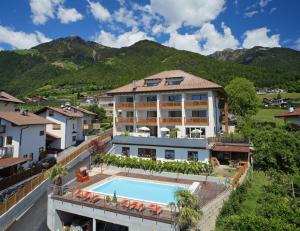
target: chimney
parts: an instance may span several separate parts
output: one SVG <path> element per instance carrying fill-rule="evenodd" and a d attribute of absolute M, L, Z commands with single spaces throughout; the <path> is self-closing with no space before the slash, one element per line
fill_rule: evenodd
<path fill-rule="evenodd" d="M 136 80 L 133 80 L 132 84 L 133 90 L 134 92 L 136 89 Z"/>
<path fill-rule="evenodd" d="M 292 106 L 288 108 L 288 112 L 290 113 L 294 112 L 294 106 L 293 108 Z"/>

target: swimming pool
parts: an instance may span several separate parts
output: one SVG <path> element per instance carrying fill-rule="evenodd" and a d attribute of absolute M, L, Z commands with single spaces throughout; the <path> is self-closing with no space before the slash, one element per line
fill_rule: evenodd
<path fill-rule="evenodd" d="M 172 202 L 176 202 L 174 194 L 177 190 L 187 189 L 187 186 L 178 185 L 165 183 L 160 183 L 140 180 L 119 178 L 116 178 L 95 187 L 89 190 L 89 191 L 102 194 L 109 195 L 113 195 L 115 191 L 117 196 L 126 198 L 130 199 L 134 199 L 144 201 L 166 205 Z"/>

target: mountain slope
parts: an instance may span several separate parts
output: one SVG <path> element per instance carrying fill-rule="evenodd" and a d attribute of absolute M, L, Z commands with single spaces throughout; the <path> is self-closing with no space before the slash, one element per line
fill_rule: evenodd
<path fill-rule="evenodd" d="M 300 81 L 300 72 L 295 69 L 292 71 L 273 70 L 268 68 L 217 60 L 211 57 L 207 57 L 199 54 L 186 51 L 182 51 L 167 47 L 154 42 L 145 40 L 138 42 L 132 46 L 118 49 L 106 47 L 94 42 L 85 41 L 78 37 L 74 36 L 55 40 L 41 45 L 28 50 L 14 51 L 0 51 L 0 80 L 2 88 L 14 94 L 22 96 L 30 94 L 39 94 L 54 95 L 60 92 L 79 92 L 88 89 L 108 89 L 117 87 L 128 83 L 135 79 L 140 79 L 160 71 L 174 69 L 180 69 L 213 81 L 222 85 L 226 85 L 230 80 L 236 77 L 244 77 L 249 79 L 255 83 L 258 87 L 280 86 L 289 88 L 297 86 L 294 81 Z"/>

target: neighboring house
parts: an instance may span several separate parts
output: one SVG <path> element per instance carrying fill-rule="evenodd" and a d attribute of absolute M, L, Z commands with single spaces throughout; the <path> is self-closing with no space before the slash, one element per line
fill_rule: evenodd
<path fill-rule="evenodd" d="M 180 70 L 172 70 L 159 73 L 108 92 L 108 94 L 114 96 L 114 115 L 113 120 L 114 146 L 113 153 L 119 154 L 165 160 L 197 160 L 207 162 L 210 157 L 210 151 L 208 147 L 207 138 L 217 136 L 222 130 L 222 123 L 226 124 L 225 131 L 228 131 L 228 109 L 226 101 L 226 96 L 223 87 L 217 84 L 185 72 Z M 170 139 L 170 137 L 176 137 L 180 139 Z"/>
<path fill-rule="evenodd" d="M 84 140 L 84 124 L 89 130 L 92 126 L 93 119 L 95 116 L 95 114 L 86 110 L 77 108 L 69 105 L 66 105 L 60 108 L 50 107 L 44 107 L 35 113 L 53 122 L 51 125 L 47 125 L 46 129 L 47 135 L 47 147 L 62 150 L 67 148 L 75 144 Z"/>
<path fill-rule="evenodd" d="M 84 132 L 89 133 L 92 131 L 93 131 L 93 125 L 96 119 L 97 114 L 95 113 L 82 108 L 69 105 L 66 105 L 67 108 L 68 106 L 72 108 L 74 112 L 82 113 L 83 125 Z"/>
<path fill-rule="evenodd" d="M 300 108 L 296 108 L 290 107 L 287 112 L 284 112 L 280 114 L 275 116 L 275 117 L 279 118 L 283 118 L 286 124 L 289 123 L 294 124 L 298 126 L 300 126 Z"/>
<path fill-rule="evenodd" d="M 98 106 L 103 108 L 105 110 L 107 118 L 108 117 L 112 117 L 113 115 L 113 98 L 112 96 L 104 95 L 102 96 L 98 96 L 97 98 L 97 102 Z"/>
<path fill-rule="evenodd" d="M 0 111 L 10 111 L 14 112 L 15 110 L 16 105 L 21 104 L 25 103 L 24 102 L 7 93 L 3 91 L 0 91 Z"/>
<path fill-rule="evenodd" d="M 34 162 L 39 161 L 40 154 L 46 150 L 46 126 L 50 125 L 52 122 L 40 116 L 22 110 L 21 112 L 0 112 L 0 156 L 2 157 L 29 158 L 30 162 Z"/>

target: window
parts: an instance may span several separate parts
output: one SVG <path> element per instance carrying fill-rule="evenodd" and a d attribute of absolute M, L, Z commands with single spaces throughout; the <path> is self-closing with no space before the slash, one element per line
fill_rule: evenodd
<path fill-rule="evenodd" d="M 87 124 L 87 120 L 83 120 L 83 124 Z"/>
<path fill-rule="evenodd" d="M 183 78 L 182 77 L 179 77 L 175 78 L 168 78 L 166 79 L 166 83 L 164 84 L 169 85 L 179 85 L 183 80 Z"/>
<path fill-rule="evenodd" d="M 53 124 L 52 127 L 53 130 L 60 130 L 61 129 L 61 125 L 59 124 Z"/>
<path fill-rule="evenodd" d="M 76 136 L 72 136 L 72 141 L 75 142 L 76 140 Z"/>
<path fill-rule="evenodd" d="M 154 86 L 158 86 L 161 81 L 160 79 L 153 79 L 149 80 L 145 80 L 144 82 L 144 86 L 149 86 L 147 87 Z"/>
<path fill-rule="evenodd" d="M 187 127 L 186 130 L 186 137 L 189 138 L 205 138 L 206 136 L 206 132 L 205 128 L 193 127 Z"/>
<path fill-rule="evenodd" d="M 3 140 L 4 140 L 2 136 L 0 136 L 0 147 L 3 147 Z"/>
<path fill-rule="evenodd" d="M 44 136 L 45 132 L 42 130 L 41 132 L 40 130 L 40 134 L 39 132 L 40 136 Z"/>
<path fill-rule="evenodd" d="M 192 95 L 191 99 L 194 100 L 208 100 L 208 95 L 206 94 L 194 94 L 196 95 Z"/>
<path fill-rule="evenodd" d="M 169 111 L 168 113 L 169 117 L 182 117 L 181 111 Z"/>
<path fill-rule="evenodd" d="M 133 97 L 126 97 L 126 102 L 133 102 Z"/>
<path fill-rule="evenodd" d="M 171 101 L 180 101 L 181 99 L 181 95 L 170 95 L 169 97 L 168 95 L 168 100 Z"/>
<path fill-rule="evenodd" d="M 122 154 L 123 156 L 127 156 L 127 158 L 130 154 L 130 147 L 122 147 Z"/>
<path fill-rule="evenodd" d="M 188 161 L 198 161 L 198 152 L 196 151 L 188 151 Z"/>
<path fill-rule="evenodd" d="M 157 117 L 157 111 L 147 111 L 147 117 Z"/>
<path fill-rule="evenodd" d="M 147 96 L 147 102 L 150 102 L 157 101 L 157 96 Z"/>
<path fill-rule="evenodd" d="M 203 110 L 193 110 L 192 113 L 192 117 L 207 117 L 207 112 Z"/>
<path fill-rule="evenodd" d="M 175 151 L 173 150 L 165 150 L 165 159 L 172 160 L 176 159 L 175 158 Z"/>
<path fill-rule="evenodd" d="M 132 111 L 127 111 L 126 113 L 126 117 L 133 118 L 134 116 L 134 112 Z"/>
<path fill-rule="evenodd" d="M 48 115 L 52 117 L 53 115 L 54 117 L 54 111 L 53 110 L 49 110 L 48 113 Z"/>
<path fill-rule="evenodd" d="M 6 145 L 12 145 L 12 137 L 11 136 L 7 136 L 6 141 Z"/>
<path fill-rule="evenodd" d="M 140 148 L 138 148 L 138 157 L 150 158 L 155 159 L 156 159 L 156 149 Z"/>
<path fill-rule="evenodd" d="M 125 128 L 126 131 L 129 132 L 133 132 L 133 126 L 131 125 L 126 125 Z"/>

